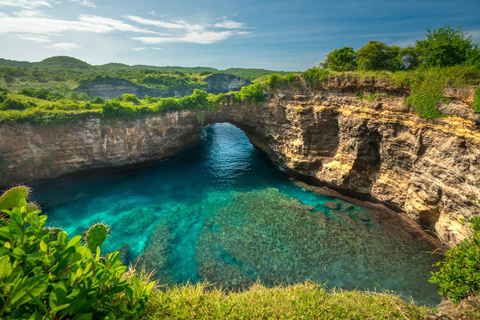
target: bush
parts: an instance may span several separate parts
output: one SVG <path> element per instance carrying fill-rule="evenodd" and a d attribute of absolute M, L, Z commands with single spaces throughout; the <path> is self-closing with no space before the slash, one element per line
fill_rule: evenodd
<path fill-rule="evenodd" d="M 235 92 L 234 99 L 237 101 L 247 100 L 251 102 L 252 104 L 256 104 L 265 101 L 265 94 L 261 84 L 253 84 L 248 86 L 242 87 L 240 91 L 236 93 Z"/>
<path fill-rule="evenodd" d="M 97 96 L 93 99 L 92 99 L 91 103 L 94 104 L 103 104 L 105 103 L 105 99 L 99 96 Z"/>
<path fill-rule="evenodd" d="M 473 110 L 476 112 L 480 112 L 480 88 L 479 88 L 475 91 L 474 100 L 472 106 Z"/>
<path fill-rule="evenodd" d="M 24 110 L 31 107 L 34 107 L 37 106 L 33 103 L 29 103 L 18 100 L 17 100 L 10 98 L 6 98 L 3 102 L 1 110 Z"/>
<path fill-rule="evenodd" d="M 435 266 L 440 266 L 440 271 L 436 272 L 432 272 L 432 276 L 428 282 L 439 284 L 439 293 L 444 296 L 451 298 L 453 302 L 458 304 L 461 300 L 471 296 L 480 294 L 480 217 L 476 217 L 468 221 L 474 233 L 472 237 L 468 239 L 454 248 L 446 252 L 444 260 L 439 262 Z"/>
<path fill-rule="evenodd" d="M 0 318 L 8 319 L 136 319 L 144 313 L 154 283 L 125 273 L 127 267 L 120 262 L 118 251 L 111 253 L 106 257 L 101 257 L 100 246 L 107 236 L 108 228 L 102 224 L 97 224 L 88 229 L 84 244 L 80 235 L 69 239 L 66 232 L 56 228 L 45 228 L 46 215 L 41 215 L 36 204 L 26 202 L 29 191 L 26 187 L 15 187 L 4 193 L 0 199 L 0 208 L 4 214 L 0 220 Z"/>
<path fill-rule="evenodd" d="M 135 94 L 123 94 L 122 97 L 124 102 L 130 102 L 136 105 L 140 104 L 140 102 L 138 98 L 137 98 Z"/>
<path fill-rule="evenodd" d="M 114 116 L 120 118 L 126 119 L 147 114 L 153 112 L 153 110 L 147 107 L 138 106 L 140 107 L 124 105 L 120 102 L 116 101 L 112 101 L 105 103 L 102 107 L 101 112 L 102 116 L 106 117 L 110 117 Z"/>
<path fill-rule="evenodd" d="M 329 70 L 323 69 L 316 67 L 315 67 L 308 69 L 302 73 L 302 75 L 309 85 L 314 88 L 321 84 L 326 82 L 328 77 L 330 74 Z"/>
<path fill-rule="evenodd" d="M 7 98 L 7 92 L 1 91 L 0 92 L 0 103 L 4 102 Z"/>

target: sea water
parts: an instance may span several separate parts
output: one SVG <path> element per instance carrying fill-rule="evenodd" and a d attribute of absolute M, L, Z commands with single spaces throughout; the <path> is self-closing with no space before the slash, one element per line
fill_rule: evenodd
<path fill-rule="evenodd" d="M 295 185 L 284 176 L 263 153 L 255 149 L 241 130 L 229 124 L 216 124 L 206 129 L 206 137 L 202 142 L 173 159 L 148 166 L 107 172 L 93 172 L 41 182 L 34 185 L 34 197 L 48 216 L 48 225 L 63 228 L 70 235 L 83 234 L 91 224 L 102 222 L 110 226 L 110 234 L 102 248 L 103 253 L 121 249 L 123 259 L 128 263 L 136 262 L 148 269 L 155 269 L 157 280 L 162 284 L 180 284 L 188 282 L 207 281 L 225 288 L 238 289 L 244 288 L 258 281 L 267 286 L 295 284 L 309 280 L 329 286 L 348 289 L 391 290 L 407 298 L 413 297 L 418 303 L 433 305 L 440 301 L 436 286 L 427 282 L 434 262 L 438 261 L 438 256 L 431 253 L 435 250 L 398 223 L 388 223 L 389 217 L 376 214 L 356 204 L 337 198 L 320 195 Z M 325 207 L 326 202 L 336 202 L 339 207 L 335 210 Z"/>

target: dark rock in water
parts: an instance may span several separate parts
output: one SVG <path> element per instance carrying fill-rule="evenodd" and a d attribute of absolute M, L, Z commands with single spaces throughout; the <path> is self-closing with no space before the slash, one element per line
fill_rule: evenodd
<path fill-rule="evenodd" d="M 353 219 L 362 220 L 360 221 L 366 222 L 370 221 L 370 217 L 368 213 L 357 211 L 353 211 L 355 212 L 349 213 L 349 216 Z"/>
<path fill-rule="evenodd" d="M 331 201 L 331 202 L 324 203 L 323 206 L 324 206 L 332 210 L 338 210 L 339 206 L 340 205 L 336 202 Z"/>
<path fill-rule="evenodd" d="M 316 208 L 314 206 L 306 205 L 305 208 L 310 211 L 312 211 Z"/>
<path fill-rule="evenodd" d="M 349 210 L 353 208 L 353 205 L 348 203 L 343 203 L 342 205 L 342 209 L 346 211 L 347 210 Z"/>
<path fill-rule="evenodd" d="M 225 93 L 232 91 L 238 91 L 243 87 L 252 84 L 251 81 L 234 75 L 226 74 L 214 74 L 207 77 L 202 81 L 206 82 L 209 86 L 207 91 L 214 94 Z"/>

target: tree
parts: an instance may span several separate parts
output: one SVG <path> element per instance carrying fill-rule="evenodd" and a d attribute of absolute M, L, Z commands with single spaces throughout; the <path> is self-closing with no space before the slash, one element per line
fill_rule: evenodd
<path fill-rule="evenodd" d="M 409 47 L 402 48 L 400 51 L 400 58 L 403 64 L 403 69 L 408 70 L 414 69 L 418 67 L 420 65 L 419 54 L 416 48 L 411 46 L 407 46 Z"/>
<path fill-rule="evenodd" d="M 395 71 L 403 69 L 403 62 L 400 56 L 401 48 L 397 46 L 389 46 L 385 43 L 374 40 L 371 40 L 364 46 L 357 50 L 356 54 L 357 58 L 358 70 L 371 70 L 375 71 L 380 70 L 384 70 Z"/>
<path fill-rule="evenodd" d="M 421 65 L 422 64 L 427 67 L 446 67 L 464 63 L 468 60 L 472 54 L 471 51 L 475 49 L 475 47 L 472 43 L 472 38 L 464 33 L 460 27 L 456 30 L 447 25 L 431 32 L 428 28 L 426 36 L 428 39 L 416 41 L 416 48 L 419 53 Z"/>
<path fill-rule="evenodd" d="M 352 71 L 357 69 L 356 55 L 352 47 L 344 47 L 342 48 L 333 50 L 327 54 L 326 60 L 322 63 L 320 63 L 321 68 L 330 69 L 336 71 Z"/>

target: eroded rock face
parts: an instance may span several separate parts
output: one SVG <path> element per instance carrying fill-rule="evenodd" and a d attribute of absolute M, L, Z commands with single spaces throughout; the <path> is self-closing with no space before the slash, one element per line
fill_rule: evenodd
<path fill-rule="evenodd" d="M 360 196 L 370 197 L 407 212 L 409 216 L 438 235 L 442 242 L 449 246 L 459 243 L 468 233 L 468 228 L 459 222 L 460 218 L 470 218 L 473 214 L 475 197 L 480 198 L 478 175 L 480 171 L 480 132 L 471 117 L 452 116 L 433 120 L 425 120 L 416 116 L 405 104 L 406 90 L 387 83 L 367 79 L 350 81 L 334 78 L 316 90 L 311 90 L 303 82 L 289 88 L 275 90 L 265 103 L 255 105 L 234 102 L 231 98 L 214 114 L 207 115 L 204 123 L 229 122 L 243 129 L 254 145 L 265 152 L 278 165 L 293 175 L 314 183 L 324 184 Z M 127 121 L 101 119 L 90 116 L 75 124 L 64 124 L 52 126 L 14 125 L 0 124 L 0 186 L 37 179 L 55 177 L 65 173 L 137 163 L 169 157 L 195 141 L 200 125 L 191 111 L 179 111 L 163 115 L 155 115 Z M 456 100 L 454 91 L 445 110 L 459 110 L 466 114 L 473 114 L 464 93 Z M 381 93 L 369 102 L 356 97 L 357 92 Z"/>
<path fill-rule="evenodd" d="M 172 156 L 197 140 L 200 124 L 195 117 L 195 113 L 184 110 L 170 113 L 166 115 L 154 115 L 144 118 L 128 120 L 104 119 L 88 116 L 76 124 L 69 123 L 47 126 L 36 126 L 28 124 L 14 125 L 0 124 L 0 158 L 4 162 L 0 168 L 0 186 L 6 186 L 17 183 L 22 183 L 34 180 L 57 177 L 63 174 L 98 168 L 115 167 L 161 159 Z"/>
<path fill-rule="evenodd" d="M 248 80 L 234 75 L 226 74 L 214 74 L 207 77 L 202 81 L 207 82 L 209 86 L 207 90 L 208 92 L 216 94 L 222 93 L 226 93 L 230 91 L 236 91 L 240 90 L 243 86 L 247 86 L 253 83 Z"/>
<path fill-rule="evenodd" d="M 470 219 L 475 208 L 473 199 L 480 196 L 478 177 L 480 170 L 480 132 L 472 119 L 453 116 L 432 120 L 426 120 L 418 117 L 404 104 L 406 93 L 402 88 L 378 83 L 346 83 L 336 80 L 328 83 L 316 92 L 303 89 L 286 91 L 278 90 L 267 103 L 256 105 L 235 105 L 231 101 L 216 115 L 211 117 L 210 122 L 228 121 L 243 129 L 254 145 L 266 152 L 273 161 L 288 172 L 312 182 L 317 182 L 342 190 L 370 196 L 375 199 L 407 212 L 410 217 L 437 234 L 443 243 L 452 246 L 462 241 L 469 231 L 467 227 L 459 222 L 460 218 Z M 463 110 L 465 114 L 472 114 L 463 94 L 457 100 L 452 92 L 450 103 Z M 355 92 L 372 92 L 372 87 L 381 94 L 371 102 L 358 100 Z"/>
<path fill-rule="evenodd" d="M 174 89 L 162 90 L 143 87 L 129 81 L 122 79 L 106 78 L 104 79 L 98 79 L 83 81 L 79 87 L 73 90 L 80 92 L 83 92 L 92 98 L 99 96 L 105 99 L 112 99 L 127 93 L 128 94 L 134 94 L 139 98 L 143 99 L 147 95 L 153 97 L 168 97 L 183 96 L 192 94 L 194 89 L 187 87 L 178 87 Z"/>

